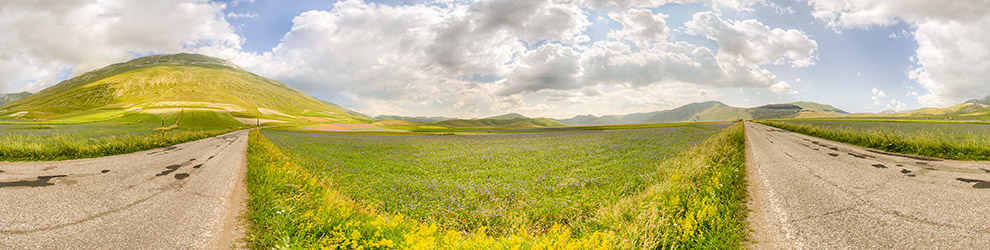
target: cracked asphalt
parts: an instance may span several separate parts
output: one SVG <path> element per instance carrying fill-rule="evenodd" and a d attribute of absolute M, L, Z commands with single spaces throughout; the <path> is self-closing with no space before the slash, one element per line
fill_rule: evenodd
<path fill-rule="evenodd" d="M 747 204 L 750 209 L 749 220 L 752 229 L 748 247 L 756 249 L 990 249 L 990 163 L 951 161 L 888 153 L 811 137 L 755 123 L 746 122 L 747 171 L 750 199 Z"/>
<path fill-rule="evenodd" d="M 238 243 L 245 226 L 236 218 L 243 210 L 246 193 L 244 182 L 248 131 L 239 131 L 223 135 L 164 148 L 108 157 L 51 162 L 0 162 L 0 249 L 208 249 L 244 247 Z"/>

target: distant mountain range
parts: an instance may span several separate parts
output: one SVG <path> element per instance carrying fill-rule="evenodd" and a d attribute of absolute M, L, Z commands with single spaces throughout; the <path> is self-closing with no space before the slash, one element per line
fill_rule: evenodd
<path fill-rule="evenodd" d="M 930 107 L 904 111 L 894 111 L 890 110 L 877 113 L 861 113 L 851 114 L 850 117 L 910 118 L 948 119 L 975 120 L 985 120 L 990 119 L 990 96 L 980 99 L 974 99 L 954 106 L 943 108 L 934 108 Z"/>
<path fill-rule="evenodd" d="M 810 102 L 797 102 L 785 104 L 773 104 L 750 108 L 733 107 L 717 101 L 710 101 L 698 103 L 692 103 L 674 109 L 644 113 L 635 113 L 623 115 L 607 115 L 603 116 L 581 115 L 566 119 L 556 120 L 569 125 L 597 125 L 620 124 L 655 123 L 690 122 L 726 121 L 759 119 L 802 118 L 845 116 L 849 113 L 829 105 Z"/>
<path fill-rule="evenodd" d="M 421 123 L 417 125 L 426 125 L 463 128 L 474 127 L 511 128 L 517 128 L 530 127 L 534 128 L 541 127 L 553 127 L 566 126 L 566 124 L 547 118 L 532 118 L 516 113 L 507 114 L 477 119 L 464 119 L 444 117 L 425 117 L 421 116 L 415 117 L 383 115 L 374 118 L 387 121 L 390 120 L 405 121 L 415 123 Z M 415 125 L 417 124 L 405 124 L 408 125 Z"/>
<path fill-rule="evenodd" d="M 967 103 L 981 104 L 986 105 L 990 105 L 990 96 L 988 96 L 982 99 L 973 99 L 966 102 Z"/>
<path fill-rule="evenodd" d="M 6 93 L 0 94 L 0 106 L 4 105 L 4 104 L 18 100 L 29 96 L 33 94 L 29 92 L 24 91 L 26 92 L 14 93 Z"/>
<path fill-rule="evenodd" d="M 373 118 L 380 120 L 393 120 L 406 121 L 418 123 L 430 123 L 458 119 L 456 118 L 445 117 L 437 116 L 430 117 L 422 116 L 414 116 L 416 117 L 409 116 L 387 115 L 380 115 Z"/>

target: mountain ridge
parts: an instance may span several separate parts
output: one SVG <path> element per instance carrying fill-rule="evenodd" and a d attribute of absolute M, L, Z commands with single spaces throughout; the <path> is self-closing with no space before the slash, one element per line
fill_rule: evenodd
<path fill-rule="evenodd" d="M 430 123 L 443 121 L 450 120 L 455 120 L 460 118 L 455 118 L 439 116 L 429 116 L 431 117 L 423 116 L 411 116 L 389 115 L 379 115 L 374 117 L 375 119 L 380 120 L 393 120 L 406 121 L 420 123 Z"/>
<path fill-rule="evenodd" d="M 25 98 L 17 100 L 0 107 L 0 115 L 19 114 L 18 118 L 32 120 L 54 120 L 76 116 L 102 117 L 125 112 L 140 112 L 158 109 L 204 109 L 230 113 L 237 117 L 262 117 L 268 119 L 290 121 L 332 121 L 350 123 L 367 123 L 374 119 L 308 95 L 283 83 L 244 70 L 230 61 L 198 54 L 179 53 L 148 56 L 106 66 L 63 81 Z"/>
<path fill-rule="evenodd" d="M 29 96 L 33 94 L 32 93 L 25 91 L 17 93 L 6 93 L 0 94 L 0 106 L 4 106 L 3 105 Z"/>
<path fill-rule="evenodd" d="M 829 117 L 836 117 L 847 116 L 849 113 L 830 105 L 811 102 L 795 102 L 783 104 L 771 104 L 750 108 L 733 107 L 719 101 L 708 101 L 691 103 L 671 109 L 644 113 L 634 113 L 623 115 L 606 115 L 602 116 L 586 115 L 580 115 L 570 118 L 556 120 L 569 125 L 600 125 L 623 124 L 654 123 L 695 122 L 730 121 L 756 119 Z"/>

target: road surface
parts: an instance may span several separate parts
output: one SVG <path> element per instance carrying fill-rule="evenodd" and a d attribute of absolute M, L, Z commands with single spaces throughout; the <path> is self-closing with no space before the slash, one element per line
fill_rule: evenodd
<path fill-rule="evenodd" d="M 0 249 L 228 249 L 237 245 L 245 226 L 236 218 L 243 210 L 246 193 L 244 182 L 248 135 L 245 130 L 169 147 L 128 154 L 98 158 L 50 162 L 0 163 Z"/>
<path fill-rule="evenodd" d="M 820 139 L 748 122 L 746 126 L 747 170 L 750 199 L 748 205 L 751 210 L 749 218 L 752 229 L 750 247 L 758 249 L 990 249 L 990 163 L 949 161 L 887 153 Z"/>

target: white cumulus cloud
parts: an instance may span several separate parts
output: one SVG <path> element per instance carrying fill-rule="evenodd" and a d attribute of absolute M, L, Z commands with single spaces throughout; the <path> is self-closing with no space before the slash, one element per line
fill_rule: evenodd
<path fill-rule="evenodd" d="M 898 110 L 904 109 L 907 105 L 905 103 L 892 98 L 891 101 L 885 106 L 889 109 Z"/>
<path fill-rule="evenodd" d="M 616 40 L 626 40 L 631 42 L 640 48 L 647 48 L 654 42 L 666 40 L 668 33 L 668 28 L 665 19 L 667 16 L 663 14 L 653 14 L 649 9 L 631 9 L 627 12 L 623 13 L 614 13 L 609 16 L 614 20 L 617 20 L 623 27 L 623 29 L 613 31 L 608 33 L 608 37 Z"/>
<path fill-rule="evenodd" d="M 917 66 L 907 72 L 908 76 L 927 90 L 927 94 L 918 95 L 917 99 L 922 105 L 937 106 L 945 106 L 957 104 L 970 98 L 979 98 L 990 94 L 990 90 L 985 79 L 990 79 L 990 8 L 990 0 L 967 0 L 945 1 L 912 0 L 810 0 L 809 3 L 814 9 L 813 15 L 835 29 L 863 28 L 892 25 L 899 22 L 907 22 L 917 29 L 911 34 L 918 43 L 916 59 Z"/>
<path fill-rule="evenodd" d="M 790 85 L 787 82 L 783 81 L 779 81 L 771 86 L 770 89 L 773 93 L 782 94 L 797 94 L 798 92 L 792 89 Z"/>
<path fill-rule="evenodd" d="M 8 91 L 17 90 L 37 91 L 53 84 L 62 71 L 77 74 L 129 59 L 136 54 L 167 53 L 179 52 L 207 46 L 215 47 L 240 48 L 241 39 L 231 28 L 224 18 L 224 4 L 200 0 L 174 0 L 147 2 L 107 0 L 109 1 L 0 1 L 0 29 L 5 33 L 0 42 L 0 74 L 0 90 Z"/>
<path fill-rule="evenodd" d="M 771 28 L 754 19 L 739 21 L 729 21 L 722 18 L 715 12 L 701 12 L 693 15 L 693 19 L 685 24 L 689 31 L 700 34 L 719 43 L 719 59 L 742 65 L 748 65 L 779 64 L 790 63 L 792 67 L 806 67 L 814 64 L 817 42 L 809 38 L 807 34 L 797 29 L 786 30 L 775 28 Z"/>
<path fill-rule="evenodd" d="M 873 100 L 875 105 L 881 105 L 881 99 L 886 97 L 888 95 L 881 90 L 876 89 L 878 88 L 873 88 L 872 91 L 872 95 L 871 99 Z"/>

